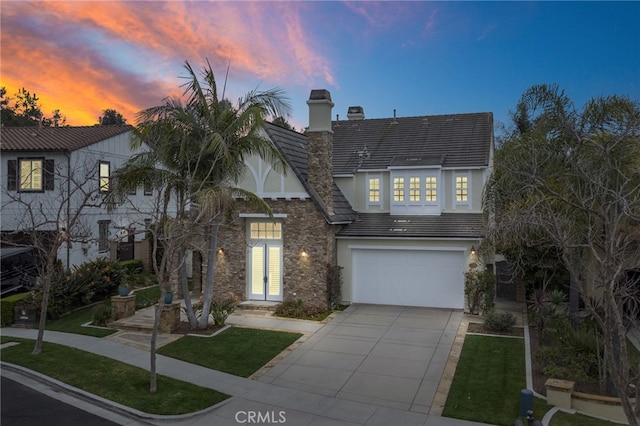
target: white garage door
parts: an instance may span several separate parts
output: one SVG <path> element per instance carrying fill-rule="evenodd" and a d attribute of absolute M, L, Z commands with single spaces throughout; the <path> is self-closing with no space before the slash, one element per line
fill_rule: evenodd
<path fill-rule="evenodd" d="M 464 251 L 370 249 L 352 249 L 352 268 L 353 274 L 352 287 L 353 295 L 352 302 L 363 303 L 450 308 L 462 309 L 464 305 Z"/>

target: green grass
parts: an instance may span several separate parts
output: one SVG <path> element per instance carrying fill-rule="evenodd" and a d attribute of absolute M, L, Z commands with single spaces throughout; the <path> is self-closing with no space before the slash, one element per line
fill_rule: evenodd
<path fill-rule="evenodd" d="M 135 303 L 136 309 L 141 309 L 155 304 L 159 301 L 161 293 L 160 287 L 157 285 L 141 289 L 136 289 L 134 293 L 135 297 Z"/>
<path fill-rule="evenodd" d="M 571 414 L 561 411 L 557 411 L 553 416 L 550 422 L 550 426 L 618 426 L 619 424 L 579 414 Z"/>
<path fill-rule="evenodd" d="M 248 377 L 259 369 L 298 339 L 303 334 L 244 328 L 232 327 L 213 337 L 208 338 L 189 336 L 184 337 L 159 349 L 158 353 L 212 369 L 243 377 Z"/>
<path fill-rule="evenodd" d="M 519 416 L 520 391 L 526 387 L 525 372 L 524 341 L 520 339 L 473 335 L 467 335 L 443 412 L 443 416 L 499 425 L 511 426 Z M 596 419 L 585 415 L 556 412 L 551 420 L 550 426 L 612 426 L 616 423 Z M 541 398 L 534 398 L 533 412 L 536 419 L 541 420 L 552 407 Z M 526 418 L 520 418 L 526 425 Z"/>
<path fill-rule="evenodd" d="M 204 409 L 228 398 L 229 396 L 216 391 L 166 377 L 157 375 L 157 393 L 149 394 L 149 371 L 80 350 L 51 343 L 44 342 L 42 354 L 36 356 L 31 354 L 35 341 L 1 336 L 0 342 L 17 342 L 21 344 L 0 350 L 0 360 L 19 365 L 46 375 L 83 390 L 129 407 L 148 413 L 166 415 L 184 414 Z"/>
<path fill-rule="evenodd" d="M 94 306 L 90 306 L 73 312 L 55 320 L 48 321 L 44 329 L 48 330 L 79 334 L 97 337 L 103 337 L 118 331 L 114 329 L 104 329 L 89 327 L 82 327 L 82 324 L 89 322 L 93 320 L 93 312 Z"/>
<path fill-rule="evenodd" d="M 468 335 L 467 334 L 449 394 L 443 412 L 443 416 L 501 425 L 513 425 L 519 414 L 519 405 L 520 391 L 526 387 L 525 374 L 524 339 Z"/>

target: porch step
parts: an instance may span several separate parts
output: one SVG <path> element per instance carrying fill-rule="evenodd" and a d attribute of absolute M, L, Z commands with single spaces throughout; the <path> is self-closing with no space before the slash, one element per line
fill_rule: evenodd
<path fill-rule="evenodd" d="M 238 304 L 238 309 L 246 310 L 263 311 L 275 311 L 276 307 L 282 302 L 264 301 L 243 301 Z"/>

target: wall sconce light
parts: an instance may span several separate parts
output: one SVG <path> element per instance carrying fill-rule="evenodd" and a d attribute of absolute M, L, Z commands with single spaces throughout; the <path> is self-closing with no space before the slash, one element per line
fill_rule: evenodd
<path fill-rule="evenodd" d="M 218 247 L 218 254 L 220 255 L 224 255 L 224 250 L 221 246 L 219 249 Z"/>
<path fill-rule="evenodd" d="M 301 256 L 304 257 L 308 257 L 308 253 L 306 249 L 304 248 L 302 248 L 301 252 Z"/>
<path fill-rule="evenodd" d="M 473 244 L 470 251 L 471 255 L 475 255 L 476 254 L 476 250 L 474 245 Z"/>
<path fill-rule="evenodd" d="M 83 240 L 81 244 L 81 248 L 84 255 L 85 256 L 87 256 L 89 247 L 88 241 L 87 240 Z"/>

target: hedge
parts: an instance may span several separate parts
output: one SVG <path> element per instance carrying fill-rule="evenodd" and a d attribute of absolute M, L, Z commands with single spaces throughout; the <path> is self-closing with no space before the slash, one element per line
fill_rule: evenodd
<path fill-rule="evenodd" d="M 0 299 L 0 326 L 6 326 L 10 325 L 14 323 L 14 308 L 17 303 L 27 298 L 31 295 L 31 292 L 26 292 L 9 296 L 5 298 Z"/>

